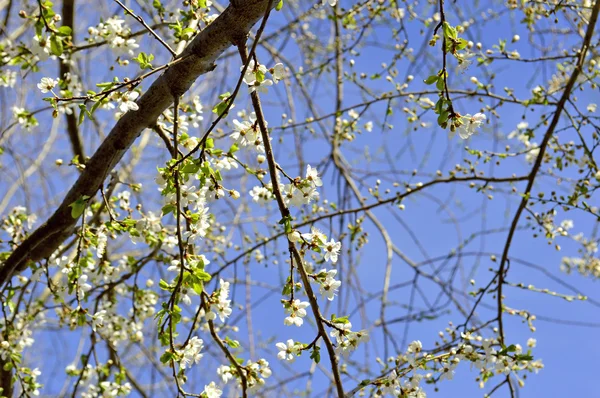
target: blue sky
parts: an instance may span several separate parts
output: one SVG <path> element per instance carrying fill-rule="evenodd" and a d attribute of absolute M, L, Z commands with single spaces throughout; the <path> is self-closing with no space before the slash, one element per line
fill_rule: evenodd
<path fill-rule="evenodd" d="M 494 200 L 461 184 L 442 184 L 402 202 L 406 207 L 402 212 L 394 207 L 379 206 L 373 213 L 382 221 L 399 249 L 417 263 L 447 255 L 479 230 L 494 231 L 474 238 L 440 270 L 441 261 L 435 262 L 435 269 L 424 264 L 425 272 L 438 272 L 441 278 L 449 278 L 451 270 L 457 270 L 452 285 L 459 292 L 485 286 L 499 264 L 490 260 L 490 253 L 500 258 L 507 232 L 519 199 L 508 184 L 495 184 Z M 428 182 L 438 169 L 446 175 L 458 163 L 475 160 L 465 147 L 499 152 L 508 144 L 514 149 L 519 147 L 517 140 L 505 138 L 523 120 L 537 125 L 541 114 L 538 109 L 506 104 L 498 109 L 498 118 L 487 112 L 490 123 L 466 142 L 438 128 L 431 112 L 422 117 L 430 126 L 413 130 L 401 109 L 407 105 L 402 98 L 392 102 L 393 113 L 387 120 L 394 128 L 381 132 L 381 122 L 386 112 L 385 100 L 371 106 L 361 121 L 373 120 L 375 126 L 372 133 L 364 132 L 341 149 L 366 186 L 373 186 L 379 177 L 383 191 L 395 182 Z M 598 393 L 590 380 L 596 374 L 593 360 L 600 353 L 600 343 L 596 340 L 600 321 L 598 306 L 591 301 L 568 303 L 561 298 L 505 287 L 506 306 L 527 310 L 541 318 L 534 323 L 537 329 L 533 334 L 520 318 L 505 315 L 506 342 L 526 346 L 527 338 L 537 338 L 534 357 L 541 358 L 546 366 L 538 375 L 529 375 L 519 397 L 561 396 L 569 394 L 590 397 Z M 513 259 L 507 281 L 534 285 L 563 293 L 572 293 L 539 270 L 542 269 L 599 301 L 597 283 L 578 274 L 566 275 L 558 269 L 563 256 L 577 256 L 577 246 L 569 238 L 558 238 L 561 252 L 541 238 L 532 238 L 532 230 L 519 230 L 509 252 Z M 272 364 L 274 376 L 266 385 L 310 368 L 308 354 L 297 360 L 291 372 L 276 359 L 275 343 L 290 338 L 309 343 L 314 337 L 314 324 L 309 321 L 300 329 L 283 326 L 284 315 L 280 292 L 254 285 L 250 291 L 253 303 L 252 326 L 257 337 L 257 357 L 265 357 Z M 338 265 L 341 273 L 347 272 L 350 264 L 356 267 L 363 292 L 358 294 L 344 287 L 332 304 L 320 299 L 325 315 L 350 313 L 369 293 L 380 291 L 385 269 L 385 248 L 378 232 L 367 219 L 363 224 L 369 235 L 369 245 L 343 257 Z M 512 87 L 517 98 L 529 97 L 532 87 L 545 84 L 555 70 L 551 61 L 544 68 L 539 63 L 496 61 L 484 71 L 474 64 L 464 72 L 450 73 L 451 89 L 473 89 L 471 75 L 487 84 L 486 76 L 496 75 L 492 92 L 504 95 L 503 87 Z M 64 381 L 62 359 L 74 357 L 78 347 L 80 332 L 45 331 L 38 334 L 42 349 L 28 352 L 30 362 L 41 361 L 49 370 L 43 376 L 50 396 L 58 394 Z M 444 307 L 437 313 L 440 317 L 408 324 L 396 323 L 390 328 L 401 350 L 412 340 L 422 340 L 425 349 L 432 348 L 449 321 L 459 325 L 464 318 L 451 304 Z M 484 49 L 517 33 L 521 41 L 507 46 L 525 57 L 539 56 L 527 41 L 529 32 L 519 23 L 520 13 L 505 12 L 496 22 L 479 24 L 468 33 L 480 38 Z M 347 68 L 349 57 L 355 60 L 354 70 L 370 75 L 381 71 L 381 62 L 389 63 L 394 52 L 385 46 L 394 42 L 388 27 L 376 23 L 365 47 L 357 47 L 357 54 L 345 58 Z M 70 150 L 63 134 L 56 143 L 56 151 L 45 161 L 52 174 L 46 191 L 27 206 L 46 214 L 62 199 L 63 193 L 74 180 L 75 174 L 52 166 L 56 157 L 68 159 Z M 240 262 L 224 275 L 228 278 L 244 278 L 249 271 L 253 280 L 278 287 L 287 277 L 286 255 L 280 256 L 279 266 L 271 263 L 274 252 L 286 253 L 286 244 L 280 240 L 264 252 L 269 258 L 263 265 L 250 260 L 247 265 Z M 387 319 L 402 317 L 412 312 L 406 307 L 414 294 L 413 306 L 417 311 L 437 300 L 440 287 L 428 281 L 419 280 L 420 293 L 409 286 L 390 291 Z M 211 107 L 217 94 L 230 90 L 237 77 L 239 60 L 232 59 L 229 66 L 219 61 L 218 71 L 201 77 L 196 84 L 205 105 L 205 127 L 211 122 Z M 373 339 L 368 351 L 360 349 L 350 359 L 362 360 L 375 377 L 379 368 L 375 358 L 385 354 L 380 328 L 370 328 L 379 315 L 380 301 L 374 299 L 363 307 L 370 324 L 363 324 L 358 314 L 350 318 L 356 329 L 369 328 Z M 415 77 L 406 91 L 431 89 L 420 82 L 441 67 L 440 45 L 410 65 L 404 58 L 397 64 L 401 84 L 409 73 Z M 481 391 L 475 382 L 476 372 L 461 363 L 454 381 L 441 383 L 439 393 L 426 386 L 432 397 L 481 396 L 491 388 L 492 381 Z M 158 198 L 151 183 L 156 165 L 167 159 L 155 136 L 137 171 L 145 186 L 144 210 L 159 210 Z M 320 80 L 303 78 L 321 115 L 334 112 L 333 74 L 325 72 Z M 289 133 L 273 133 L 276 160 L 291 174 L 304 174 L 298 170 L 293 139 Z M 317 134 L 302 133 L 303 161 L 312 165 L 325 165 L 330 145 Z M 135 66 L 114 73 L 106 68 L 113 56 L 103 54 L 80 65 L 88 72 L 89 83 L 134 73 Z M 523 159 L 508 159 L 499 165 L 480 163 L 477 167 L 488 175 L 500 177 L 528 174 L 530 167 Z M 288 112 L 281 84 L 263 98 L 270 126 L 279 126 L 282 112 Z M 202 387 L 206 381 L 216 380 L 215 363 L 225 363 L 222 357 L 212 364 L 208 375 L 203 364 L 191 369 L 189 387 Z M 557 217 L 558 220 L 574 219 L 574 231 L 591 235 L 595 221 L 575 210 Z M 323 178 L 324 186 L 320 195 L 339 203 L 338 179 L 330 164 Z M 397 256 L 393 258 L 392 285 L 412 280 L 415 273 Z M 343 107 L 359 104 L 370 97 L 350 82 L 345 82 Z M 420 34 L 423 28 L 419 22 L 403 20 L 415 52 L 430 36 Z M 485 98 L 483 104 L 472 99 L 456 99 L 455 106 L 460 113 L 476 113 L 485 105 L 496 105 Z M 335 237 L 354 216 L 318 225 L 327 234 Z M 274 207 L 266 209 L 251 206 L 245 218 L 266 215 L 273 224 L 278 218 Z M 82 127 L 88 153 L 101 140 L 88 123 Z M 312 396 L 322 396 L 329 384 L 317 369 L 312 386 Z M 298 68 L 305 59 L 293 43 L 285 48 L 284 55 Z M 395 86 L 383 80 L 365 79 L 367 86 L 378 94 Z M 551 43 L 551 53 L 567 48 L 581 38 L 569 36 Z M 299 92 L 294 97 L 297 100 L 297 121 L 302 121 L 309 111 Z M 466 5 L 449 3 L 445 14 L 451 23 L 457 22 L 456 7 L 469 7 L 480 2 Z M 311 30 L 326 42 L 332 30 L 321 21 Z M 599 98 L 588 90 L 576 95 L 582 108 Z M 541 177 L 534 191 L 555 189 L 555 179 Z M 151 377 L 148 362 L 132 373 L 148 383 Z M 239 321 L 239 339 L 248 350 L 246 320 Z M 30 136 L 14 139 L 34 151 L 40 144 Z M 98 119 L 106 134 L 114 123 L 106 111 Z M 40 107 L 40 93 L 14 100 Z M 493 318 L 495 309 L 480 308 L 477 315 L 484 320 Z M 244 305 L 244 286 L 234 289 L 235 303 Z M 213 78 L 228 74 L 225 86 L 213 89 Z M 271 230 L 261 223 L 247 230 L 270 235 Z M 243 89 L 236 109 L 250 109 Z M 288 385 L 301 391 L 307 386 L 305 377 Z M 258 59 L 269 66 L 275 62 L 262 49 Z M 281 15 L 275 14 L 266 34 L 279 24 Z M 227 222 L 230 215 L 225 209 L 217 215 L 218 221 Z M 544 319 L 584 322 L 588 325 L 562 324 Z M 469 310 L 474 301 L 462 296 L 459 300 Z M 478 16 L 487 4 L 465 12 Z M 345 387 L 351 390 L 361 379 L 345 381 Z M 82 19 L 91 17 L 91 10 L 78 9 Z M 232 187 L 238 186 L 234 175 L 224 181 Z M 146 272 L 143 277 L 157 280 L 157 271 Z M 331 131 L 332 117 L 324 120 L 324 126 Z M 32 82 L 48 74 L 44 67 Z M 435 10 L 420 9 L 424 17 L 431 15 Z M 560 139 L 571 139 L 572 132 L 561 133 Z M 39 117 L 42 124 L 50 123 L 49 115 Z M 536 131 L 536 141 L 540 142 L 544 129 Z M 155 43 L 146 37 L 140 43 L 155 46 Z M 21 204 L 23 196 L 16 195 L 12 203 Z M 240 158 L 252 160 L 253 156 L 240 152 Z M 329 364 L 323 348 L 322 366 Z M 357 207 L 357 200 L 351 198 L 349 208 Z M 283 36 L 272 43 L 277 46 L 285 40 Z M 227 149 L 227 138 L 217 142 Z M 491 296 L 482 302 L 494 306 Z M 232 319 L 243 311 L 235 307 Z M 241 242 L 239 233 L 234 234 L 235 243 Z M 238 253 L 226 253 L 225 258 L 230 259 Z M 472 277 L 476 281 L 475 287 L 468 285 Z M 418 168 L 418 174 L 411 178 L 410 173 Z M 145 336 L 149 345 L 154 335 Z M 505 388 L 498 395 L 509 396 Z M 1 191 L 8 182 L 0 181 Z M 280 396 L 273 390 L 267 396 Z M 528 225 L 523 217 L 519 226 Z M 354 2 L 342 1 L 342 7 Z M 523 191 L 524 184 L 514 184 Z M 450 66 L 454 70 L 455 62 L 450 60 Z"/>

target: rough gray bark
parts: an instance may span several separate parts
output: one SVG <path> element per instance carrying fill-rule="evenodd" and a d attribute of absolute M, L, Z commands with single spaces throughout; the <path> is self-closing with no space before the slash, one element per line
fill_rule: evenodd
<path fill-rule="evenodd" d="M 184 59 L 168 68 L 151 86 L 137 102 L 140 110 L 127 112 L 115 125 L 108 136 L 87 163 L 85 169 L 52 216 L 19 245 L 5 262 L 0 265 L 0 286 L 4 285 L 14 274 L 26 268 L 29 261 L 37 261 L 50 256 L 65 239 L 73 233 L 77 220 L 72 217 L 69 205 L 85 195 L 92 197 L 96 194 L 104 180 L 144 129 L 153 125 L 162 112 L 172 105 L 175 97 L 183 95 L 191 86 L 199 76 L 215 69 L 215 61 L 227 48 L 245 38 L 254 24 L 263 17 L 269 4 L 269 0 L 236 0 L 225 11 L 193 40 L 181 55 Z"/>

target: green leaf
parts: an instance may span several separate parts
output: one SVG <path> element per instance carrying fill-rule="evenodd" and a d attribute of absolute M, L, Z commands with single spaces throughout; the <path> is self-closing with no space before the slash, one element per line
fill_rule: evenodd
<path fill-rule="evenodd" d="M 437 120 L 439 126 L 447 122 L 449 114 L 449 112 L 447 111 L 443 111 L 439 116 Z"/>
<path fill-rule="evenodd" d="M 335 314 L 332 314 L 331 317 L 331 322 L 336 323 L 341 323 L 345 324 L 350 322 L 349 321 L 348 316 L 338 317 L 335 316 Z"/>
<path fill-rule="evenodd" d="M 83 195 L 78 199 L 74 202 L 69 205 L 70 208 L 71 206 L 71 214 L 72 218 L 76 219 L 80 217 L 83 213 L 87 204 L 87 202 L 90 197 L 91 196 Z"/>
<path fill-rule="evenodd" d="M 216 180 L 218 181 L 222 181 L 223 179 L 219 170 L 215 170 L 215 171 L 214 175 Z"/>
<path fill-rule="evenodd" d="M 194 163 L 187 163 L 180 171 L 183 173 L 193 174 L 197 173 L 200 168 L 200 166 Z"/>
<path fill-rule="evenodd" d="M 444 80 L 441 76 L 436 83 L 436 88 L 441 91 L 445 90 L 444 89 Z"/>
<path fill-rule="evenodd" d="M 159 282 L 159 286 L 162 290 L 166 290 L 168 291 L 170 290 L 170 286 L 167 282 L 162 279 L 161 278 Z"/>
<path fill-rule="evenodd" d="M 167 204 L 162 208 L 162 212 L 163 216 L 164 216 L 172 212 L 176 209 L 176 206 L 172 204 Z"/>
<path fill-rule="evenodd" d="M 436 75 L 432 75 L 430 76 L 426 79 L 424 81 L 425 84 L 430 85 L 437 82 L 439 79 L 441 77 L 436 74 Z"/>
<path fill-rule="evenodd" d="M 192 286 L 193 289 L 196 294 L 201 295 L 204 290 L 203 289 L 203 283 L 194 283 Z"/>
<path fill-rule="evenodd" d="M 85 113 L 82 107 L 85 108 L 85 106 L 84 104 L 80 104 L 79 106 L 80 110 L 80 113 L 79 113 L 77 125 L 80 126 L 83 122 L 85 118 Z"/>
<path fill-rule="evenodd" d="M 50 38 L 50 47 L 51 51 L 54 55 L 58 56 L 62 55 L 64 49 L 63 45 L 62 40 L 59 36 L 53 34 Z"/>
<path fill-rule="evenodd" d="M 152 69 L 151 61 L 154 59 L 154 55 L 152 54 L 147 55 L 146 53 L 142 52 L 135 58 L 133 58 L 133 61 L 138 62 L 140 65 L 141 70 L 145 69 Z"/>
<path fill-rule="evenodd" d="M 279 0 L 278 4 L 277 4 L 275 9 L 277 10 L 275 11 L 280 11 L 283 7 L 283 0 Z"/>
<path fill-rule="evenodd" d="M 515 355 L 515 360 L 519 360 L 518 361 L 522 360 L 529 361 L 534 359 L 532 355 L 525 354 Z"/>
<path fill-rule="evenodd" d="M 284 217 L 277 223 L 284 226 L 285 233 L 288 234 L 292 232 L 292 228 L 291 224 L 292 218 L 290 215 L 288 215 Z"/>
<path fill-rule="evenodd" d="M 455 28 L 451 26 L 448 22 L 444 22 L 442 26 L 445 37 L 448 38 L 457 39 L 457 32 Z"/>
<path fill-rule="evenodd" d="M 172 352 L 168 351 L 166 351 L 160 358 L 161 363 L 166 364 L 172 360 L 173 358 L 174 357 Z"/>
<path fill-rule="evenodd" d="M 456 47 L 457 50 L 462 50 L 466 48 L 468 44 L 468 42 L 466 40 L 461 38 L 461 39 L 458 40 L 458 45 Z"/>
<path fill-rule="evenodd" d="M 94 120 L 93 117 L 92 113 L 88 110 L 85 104 L 79 104 L 80 113 L 79 116 L 78 121 L 78 125 L 81 125 L 85 117 L 86 114 L 90 120 Z"/>
<path fill-rule="evenodd" d="M 313 359 L 314 362 L 318 364 L 320 361 L 320 347 L 319 347 L 315 345 L 312 351 L 311 352 L 310 358 Z"/>
<path fill-rule="evenodd" d="M 194 272 L 194 276 L 204 282 L 209 282 L 212 278 L 210 274 L 200 269 L 195 269 Z"/>
<path fill-rule="evenodd" d="M 214 148 L 214 140 L 212 138 L 208 138 L 206 141 L 206 145 L 205 143 L 206 148 Z"/>
<path fill-rule="evenodd" d="M 227 335 L 225 338 L 225 342 L 228 343 L 226 344 L 233 348 L 238 348 L 240 345 L 238 341 L 230 339 Z"/>
<path fill-rule="evenodd" d="M 62 27 L 58 28 L 58 33 L 62 36 L 70 36 L 72 33 L 72 29 L 68 26 L 60 26 Z"/>
<path fill-rule="evenodd" d="M 516 345 L 513 344 L 507 347 L 506 347 L 499 352 L 498 351 L 498 355 L 505 355 L 509 352 L 515 352 L 516 350 Z"/>

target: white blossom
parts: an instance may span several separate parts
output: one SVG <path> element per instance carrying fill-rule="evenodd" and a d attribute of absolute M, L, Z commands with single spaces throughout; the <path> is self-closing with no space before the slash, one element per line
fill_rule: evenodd
<path fill-rule="evenodd" d="M 139 108 L 138 104 L 134 101 L 139 97 L 139 93 L 136 91 L 129 91 L 122 94 L 120 98 L 120 102 L 119 107 L 120 111 L 124 113 L 130 110 L 137 111 Z"/>
<path fill-rule="evenodd" d="M 323 183 L 319 175 L 317 170 L 309 165 L 307 165 L 306 178 L 308 180 L 317 187 L 319 187 L 323 185 Z"/>
<path fill-rule="evenodd" d="M 282 63 L 278 63 L 274 65 L 275 66 L 271 69 L 271 73 L 273 77 L 273 82 L 277 83 L 285 77 L 285 69 Z"/>
<path fill-rule="evenodd" d="M 222 390 L 218 388 L 214 381 L 209 384 L 207 386 L 206 384 L 203 392 L 206 396 L 206 398 L 220 398 L 222 394 Z"/>
<path fill-rule="evenodd" d="M 476 129 L 480 127 L 484 123 L 486 119 L 485 115 L 481 113 L 478 113 L 472 116 L 468 114 L 462 117 L 462 123 L 458 129 L 459 136 L 463 139 L 467 139 L 473 134 L 475 133 Z"/>
<path fill-rule="evenodd" d="M 37 84 L 38 89 L 43 93 L 46 93 L 52 91 L 52 90 L 58 83 L 58 81 L 54 79 L 47 77 L 43 77 L 40 82 L 40 83 Z"/>
<path fill-rule="evenodd" d="M 286 310 L 290 315 L 284 319 L 284 324 L 287 326 L 291 325 L 295 325 L 299 327 L 303 324 L 303 319 L 307 314 L 305 308 L 309 306 L 309 302 L 302 302 L 296 298 L 294 301 L 287 306 Z"/>
<path fill-rule="evenodd" d="M 341 285 L 341 281 L 335 279 L 337 272 L 335 269 L 327 271 L 324 269 L 319 272 L 319 275 L 326 274 L 324 282 L 320 282 L 320 293 L 324 296 L 326 296 L 328 300 L 332 301 L 337 291 Z"/>
<path fill-rule="evenodd" d="M 324 245 L 325 251 L 324 257 L 326 261 L 331 261 L 332 263 L 336 263 L 338 259 L 339 252 L 341 249 L 341 242 L 336 242 L 332 240 Z"/>
<path fill-rule="evenodd" d="M 293 339 L 288 339 L 286 343 L 277 343 L 276 346 L 279 351 L 277 355 L 278 359 L 287 361 L 291 363 L 295 361 L 298 350 L 295 343 Z"/>
<path fill-rule="evenodd" d="M 179 351 L 179 354 L 182 355 L 181 364 L 181 368 L 184 369 L 191 367 L 195 363 L 197 364 L 203 356 L 200 352 L 203 347 L 203 340 L 194 335 L 188 342 L 184 349 Z"/>

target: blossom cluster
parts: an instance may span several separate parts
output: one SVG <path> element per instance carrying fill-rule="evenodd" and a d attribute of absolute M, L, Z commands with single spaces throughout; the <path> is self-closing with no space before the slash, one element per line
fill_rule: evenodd
<path fill-rule="evenodd" d="M 257 64 L 254 60 L 250 60 L 246 69 L 243 79 L 248 86 L 248 90 L 251 94 L 253 92 L 268 93 L 268 87 L 273 85 L 274 81 L 276 83 L 285 78 L 285 69 L 282 63 L 278 63 L 268 70 L 265 65 Z M 266 77 L 267 73 L 271 73 L 272 79 L 267 79 Z M 243 71 L 245 66 L 241 65 L 240 71 Z"/>
<path fill-rule="evenodd" d="M 510 375 L 516 378 L 520 386 L 524 386 L 524 378 L 520 377 L 521 372 L 536 372 L 543 367 L 541 361 L 532 359 L 531 350 L 536 344 L 536 339 L 528 339 L 527 344 L 528 349 L 525 353 L 520 345 L 502 346 L 495 337 L 488 338 L 468 332 L 460 333 L 460 342 L 455 346 L 442 354 L 424 353 L 422 344 L 419 340 L 411 342 L 404 353 L 388 359 L 388 363 L 393 364 L 387 375 L 375 380 L 370 381 L 373 387 L 374 396 L 401 396 L 415 398 L 425 398 L 426 394 L 421 385 L 423 381 L 427 383 L 437 383 L 443 380 L 452 380 L 458 365 L 462 362 L 468 362 L 479 371 L 478 381 L 481 388 L 495 375 Z M 455 338 L 457 332 L 451 328 L 447 328 L 448 338 L 441 331 L 440 334 L 445 342 Z"/>
<path fill-rule="evenodd" d="M 369 336 L 366 330 L 362 330 L 355 332 L 351 330 L 352 326 L 351 322 L 344 318 L 337 318 L 331 325 L 332 328 L 330 332 L 331 337 L 333 337 L 336 344 L 336 353 L 346 356 L 357 348 L 360 343 L 364 343 L 369 341 Z"/>
<path fill-rule="evenodd" d="M 302 234 L 297 231 L 293 231 L 288 235 L 288 239 L 293 242 L 300 242 L 305 245 L 310 249 L 315 251 L 324 253 L 324 260 L 335 264 L 337 262 L 341 248 L 341 242 L 337 242 L 332 239 L 328 242 L 325 234 L 315 227 L 311 227 L 311 232 Z"/>
<path fill-rule="evenodd" d="M 318 201 L 320 195 L 316 188 L 323 186 L 322 181 L 316 168 L 310 166 L 309 164 L 304 178 L 298 177 L 294 179 L 287 184 L 279 184 L 279 189 L 282 195 L 284 203 L 288 206 L 293 206 L 300 207 L 314 201 Z M 273 185 L 270 183 L 263 186 L 254 186 L 249 193 L 255 203 L 265 204 L 275 199 L 273 192 Z"/>
<path fill-rule="evenodd" d="M 235 366 L 222 365 L 217 368 L 217 373 L 221 378 L 224 383 L 228 383 L 230 380 L 235 379 L 241 384 L 241 378 L 239 374 L 240 369 L 244 373 L 249 393 L 250 392 L 256 392 L 259 388 L 265 384 L 265 379 L 269 378 L 272 374 L 272 372 L 269 366 L 269 362 L 262 358 L 255 362 L 249 360 L 244 364 L 240 365 L 239 367 Z"/>
<path fill-rule="evenodd" d="M 119 56 L 126 55 L 134 56 L 134 50 L 139 47 L 134 38 L 130 38 L 131 30 L 127 25 L 124 20 L 116 16 L 114 16 L 98 24 L 97 26 L 88 28 L 88 34 L 91 36 L 87 39 L 91 43 L 106 41 L 115 54 Z"/>

